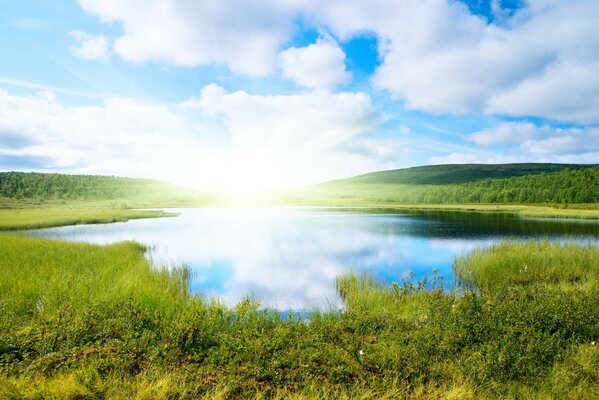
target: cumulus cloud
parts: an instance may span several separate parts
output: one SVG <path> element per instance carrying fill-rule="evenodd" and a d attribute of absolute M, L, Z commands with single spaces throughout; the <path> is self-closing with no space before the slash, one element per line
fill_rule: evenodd
<path fill-rule="evenodd" d="M 497 164 L 506 163 L 525 162 L 526 160 L 521 159 L 516 156 L 510 155 L 482 154 L 478 152 L 453 152 L 449 154 L 441 156 L 434 156 L 429 159 L 430 164 L 436 165 L 453 164 L 473 164 L 471 163 L 479 164 L 490 163 L 492 164 L 499 163 Z"/>
<path fill-rule="evenodd" d="M 93 35 L 77 30 L 70 32 L 77 44 L 71 47 L 71 53 L 77 57 L 88 60 L 92 60 L 105 62 L 108 61 L 110 56 L 109 51 L 109 42 L 105 37 L 98 35 Z"/>
<path fill-rule="evenodd" d="M 320 91 L 291 95 L 253 95 L 243 91 L 229 92 L 214 83 L 203 88 L 199 97 L 188 102 L 187 106 L 218 118 L 226 127 L 232 144 L 236 151 L 235 158 L 247 160 L 246 164 L 254 166 L 255 175 L 270 176 L 273 180 L 295 184 L 308 183 L 306 176 L 313 177 L 312 182 L 366 171 L 379 161 L 373 155 L 367 156 L 359 152 L 349 152 L 345 147 L 347 143 L 374 132 L 382 120 L 380 113 L 372 104 L 369 96 L 364 93 L 335 93 Z"/>
<path fill-rule="evenodd" d="M 526 122 L 503 122 L 491 128 L 475 132 L 467 136 L 467 139 L 477 144 L 488 148 L 488 151 L 461 151 L 442 156 L 432 157 L 429 161 L 434 164 L 455 163 L 495 163 L 518 162 L 531 162 L 596 163 L 599 158 L 599 128 L 594 127 L 580 128 L 563 128 L 546 125 L 537 125 Z"/>
<path fill-rule="evenodd" d="M 109 98 L 94 106 L 70 106 L 63 104 L 54 93 L 43 92 L 30 96 L 15 95 L 0 89 L 0 159 L 4 159 L 3 168 L 8 168 L 9 160 L 18 160 L 14 167 L 61 172 L 109 174 L 158 178 L 209 189 L 230 189 L 234 185 L 248 185 L 259 188 L 282 187 L 313 183 L 325 179 L 342 177 L 381 168 L 385 162 L 373 151 L 347 151 L 346 143 L 352 141 L 367 150 L 376 147 L 377 139 L 368 139 L 381 122 L 380 112 L 372 105 L 370 97 L 363 93 L 333 93 L 321 91 L 285 96 L 258 96 L 243 91 L 229 92 L 213 83 L 203 88 L 199 96 L 182 103 L 150 104 L 123 98 Z"/>
<path fill-rule="evenodd" d="M 312 88 L 329 88 L 347 82 L 351 76 L 345 69 L 345 55 L 342 49 L 331 38 L 326 39 L 319 39 L 316 43 L 300 48 L 292 47 L 282 52 L 279 56 L 283 75 L 301 85 Z"/>
<path fill-rule="evenodd" d="M 321 23 L 328 25 L 338 36 L 349 37 L 363 31 L 375 32 L 379 37 L 379 49 L 383 62 L 376 72 L 374 82 L 380 88 L 387 90 L 395 97 L 406 101 L 406 107 L 436 113 L 453 113 L 458 114 L 480 111 L 518 116 L 534 115 L 547 118 L 578 123 L 599 122 L 598 98 L 594 95 L 599 87 L 597 68 L 599 61 L 599 6 L 595 0 L 578 0 L 567 2 L 548 0 L 530 0 L 510 17 L 504 14 L 499 16 L 499 23 L 488 23 L 484 17 L 473 15 L 465 4 L 457 1 L 437 0 L 394 2 L 357 0 L 350 3 L 337 0 L 322 6 L 314 4 L 313 12 Z"/>
<path fill-rule="evenodd" d="M 134 0 L 124 2 L 120 0 L 78 0 L 84 10 L 99 17 L 104 22 L 118 22 L 123 25 L 124 34 L 114 42 L 114 50 L 125 59 L 136 62 L 157 61 L 180 66 L 215 65 L 223 65 L 235 72 L 257 75 L 265 75 L 274 71 L 280 46 L 290 37 L 292 29 L 292 8 L 276 0 L 260 1 L 256 0 L 244 1 L 225 0 L 216 2 L 204 1 L 184 1 Z"/>
<path fill-rule="evenodd" d="M 450 0 L 419 0 L 401 1 L 373 0 L 332 0 L 325 2 L 315 0 L 188 2 L 93 0 L 79 0 L 84 9 L 107 22 L 119 22 L 125 33 L 115 41 L 115 51 L 126 59 L 140 62 L 152 60 L 178 65 L 223 65 L 235 72 L 263 75 L 275 72 L 281 50 L 284 75 L 310 87 L 330 86 L 347 79 L 340 67 L 341 54 L 330 43 L 283 50 L 283 45 L 293 38 L 295 20 L 303 19 L 311 26 L 331 32 L 342 41 L 369 31 L 378 37 L 378 48 L 382 63 L 375 72 L 373 83 L 398 99 L 404 100 L 407 107 L 434 113 L 460 114 L 478 112 L 516 116 L 533 116 L 582 124 L 599 123 L 599 17 L 599 6 L 596 0 L 529 0 L 516 12 L 507 12 L 495 1 L 492 8 L 496 17 L 491 23 L 483 16 L 473 15 L 463 2 Z M 324 58 L 316 57 L 322 50 Z"/>

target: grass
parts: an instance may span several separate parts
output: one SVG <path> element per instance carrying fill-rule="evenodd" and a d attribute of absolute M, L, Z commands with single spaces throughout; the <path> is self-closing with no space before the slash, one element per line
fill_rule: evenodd
<path fill-rule="evenodd" d="M 162 211 L 146 210 L 112 209 L 81 208 L 83 209 L 71 208 L 32 208 L 4 209 L 0 208 L 0 231 L 32 229 L 71 225 L 122 222 L 133 219 L 163 217 L 176 215 Z"/>
<path fill-rule="evenodd" d="M 512 214 L 522 217 L 543 218 L 561 218 L 584 219 L 599 219 L 599 208 L 593 205 L 580 205 L 581 208 L 562 208 L 543 205 L 508 205 L 486 204 L 458 204 L 438 205 L 433 204 L 429 205 L 388 205 L 398 210 L 442 211 L 455 212 L 505 213 Z"/>
<path fill-rule="evenodd" d="M 574 284 L 587 283 L 597 284 L 596 279 L 599 275 L 599 248 L 590 244 L 585 246 L 573 244 L 558 244 L 546 242 L 535 242 L 519 243 L 515 242 L 495 245 L 487 249 L 479 249 L 465 256 L 459 257 L 454 261 L 454 269 L 458 277 L 464 282 L 475 285 L 479 288 L 487 288 L 500 285 L 526 285 L 542 283 L 549 284 Z"/>
<path fill-rule="evenodd" d="M 526 398 L 537 399 L 590 399 L 599 397 L 599 286 L 597 282 L 597 250 L 592 247 L 543 243 L 505 244 L 456 260 L 457 273 L 476 273 L 475 284 L 486 285 L 484 290 L 447 291 L 436 275 L 421 283 L 408 279 L 388 286 L 366 276 L 345 275 L 338 278 L 337 288 L 345 303 L 344 310 L 315 310 L 308 320 L 263 309 L 250 297 L 231 308 L 214 301 L 189 297 L 185 270 L 167 271 L 151 267 L 143 256 L 143 248 L 131 242 L 101 246 L 35 239 L 5 233 L 0 235 L 0 398 L 154 399 L 189 398 L 225 399 L 240 398 L 306 399 L 325 398 L 353 399 L 382 398 L 432 399 L 443 398 L 466 399 Z M 522 261 L 535 271 L 532 279 L 503 278 L 518 276 Z"/>
<path fill-rule="evenodd" d="M 55 313 L 65 307 L 78 310 L 84 309 L 90 305 L 111 302 L 123 302 L 133 297 L 152 307 L 174 307 L 186 298 L 185 270 L 174 269 L 171 273 L 165 269 L 152 269 L 144 256 L 144 247 L 134 242 L 124 242 L 105 246 L 37 239 L 12 234 L 2 233 L 0 237 L 0 292 L 2 301 L 0 305 L 9 312 L 22 316 L 31 315 L 32 312 L 42 315 Z"/>

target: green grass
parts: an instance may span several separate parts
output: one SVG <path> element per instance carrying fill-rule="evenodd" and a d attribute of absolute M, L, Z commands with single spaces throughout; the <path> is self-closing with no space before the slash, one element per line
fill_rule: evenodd
<path fill-rule="evenodd" d="M 174 216 L 175 214 L 151 210 L 107 209 L 85 208 L 84 209 L 70 208 L 34 208 L 0 209 L 0 231 L 44 228 L 51 227 L 84 224 L 90 224 L 120 222 L 128 221 L 130 219 L 150 218 L 161 217 Z"/>
<path fill-rule="evenodd" d="M 584 246 L 573 244 L 558 244 L 546 242 L 535 242 L 519 243 L 502 243 L 487 249 L 479 249 L 467 255 L 457 258 L 454 262 L 454 269 L 458 277 L 464 282 L 475 285 L 480 288 L 487 288 L 500 285 L 526 285 L 542 283 L 551 284 L 583 284 L 597 284 L 596 279 L 599 275 L 599 249 L 591 244 Z"/>
<path fill-rule="evenodd" d="M 171 273 L 149 266 L 139 245 L 130 242 L 101 246 L 35 239 L 5 233 L 0 235 L 0 399 L 46 398 L 111 399 L 197 398 L 220 399 L 249 398 L 338 399 L 395 398 L 424 399 L 450 398 L 459 399 L 594 399 L 599 395 L 599 337 L 599 291 L 595 248 L 531 243 L 522 245 L 507 243 L 457 260 L 457 271 L 475 271 L 484 279 L 497 281 L 481 290 L 448 291 L 435 275 L 425 282 L 403 281 L 388 286 L 366 276 L 345 275 L 338 278 L 337 288 L 345 303 L 345 310 L 315 310 L 307 320 L 263 309 L 250 297 L 231 308 L 214 301 L 189 297 L 185 269 Z M 533 279 L 523 282 L 517 278 L 522 261 L 535 271 Z"/>
<path fill-rule="evenodd" d="M 355 204 L 360 206 L 385 207 L 396 210 L 440 212 L 487 213 L 511 214 L 525 218 L 548 218 L 593 219 L 599 219 L 599 209 L 597 205 L 581 205 L 577 207 L 564 208 L 541 205 L 477 204 L 398 204 L 389 203 L 387 204 L 366 203 L 362 204 Z"/>
<path fill-rule="evenodd" d="M 164 269 L 155 269 L 150 267 L 144 255 L 145 248 L 135 242 L 123 242 L 107 246 L 98 246 L 82 243 L 74 243 L 30 238 L 13 234 L 1 233 L 0 238 L 0 304 L 4 309 L 17 315 L 28 315 L 35 311 L 40 314 L 53 313 L 65 307 L 74 308 L 79 310 L 91 304 L 124 301 L 134 297 L 146 304 L 157 306 L 167 305 L 172 308 L 186 298 L 185 271 L 176 269 L 171 273 Z"/>

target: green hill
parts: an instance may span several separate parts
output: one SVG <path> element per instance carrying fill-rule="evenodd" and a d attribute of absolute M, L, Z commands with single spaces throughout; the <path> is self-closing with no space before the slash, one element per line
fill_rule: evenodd
<path fill-rule="evenodd" d="M 16 204 L 31 205 L 53 205 L 81 203 L 115 207 L 164 207 L 172 205 L 186 205 L 201 204 L 203 199 L 201 194 L 185 188 L 156 180 L 127 178 L 110 176 L 75 175 L 40 173 L 6 172 L 0 172 L 0 204 L 9 207 Z"/>
<path fill-rule="evenodd" d="M 514 164 L 456 164 L 421 166 L 409 168 L 369 173 L 347 179 L 328 182 L 325 185 L 337 182 L 356 184 L 392 184 L 415 185 L 437 185 L 458 184 L 488 179 L 501 179 L 561 171 L 565 169 L 571 169 L 588 168 L 590 165 L 576 164 L 523 163 Z"/>
<path fill-rule="evenodd" d="M 371 173 L 347 179 L 328 182 L 313 186 L 295 196 L 295 202 L 305 204 L 365 204 L 388 203 L 418 204 L 578 204 L 599 203 L 599 165 L 549 164 L 465 164 L 453 165 L 425 166 L 398 170 Z"/>

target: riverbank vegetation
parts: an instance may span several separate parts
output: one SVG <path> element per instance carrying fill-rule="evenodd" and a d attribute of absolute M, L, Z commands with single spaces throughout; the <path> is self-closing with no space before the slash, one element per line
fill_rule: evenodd
<path fill-rule="evenodd" d="M 134 219 L 175 216 L 176 214 L 153 210 L 110 209 L 94 208 L 86 208 L 82 209 L 76 208 L 28 208 L 6 209 L 0 208 L 0 231 L 33 229 L 72 225 L 85 224 L 123 222 Z"/>
<path fill-rule="evenodd" d="M 297 398 L 411 398 L 415 399 L 456 398 L 470 399 L 521 398 L 590 399 L 599 397 L 599 292 L 596 248 L 545 243 L 506 243 L 457 259 L 455 265 L 459 278 L 472 283 L 474 289 L 452 290 L 434 275 L 424 282 L 404 281 L 386 285 L 364 276 L 344 275 L 337 280 L 338 291 L 345 304 L 344 310 L 314 310 L 308 318 L 261 309 L 251 297 L 230 308 L 214 300 L 188 297 L 187 269 L 168 270 L 152 268 L 143 256 L 144 248 L 133 243 L 99 246 L 35 239 L 4 233 L 0 235 L 0 398 Z"/>

